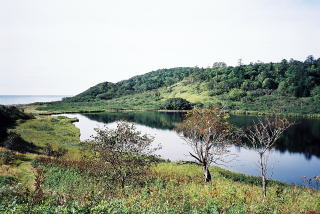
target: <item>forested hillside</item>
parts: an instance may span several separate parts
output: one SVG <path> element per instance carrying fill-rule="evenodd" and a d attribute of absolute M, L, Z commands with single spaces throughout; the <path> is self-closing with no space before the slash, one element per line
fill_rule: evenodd
<path fill-rule="evenodd" d="M 74 102 L 78 102 L 94 100 L 106 100 L 111 99 L 125 95 L 136 93 L 143 92 L 163 87 L 172 85 L 182 80 L 186 77 L 193 73 L 201 71 L 201 69 L 197 68 L 174 68 L 170 69 L 163 69 L 147 73 L 147 74 L 136 76 L 127 80 L 121 81 L 117 83 L 104 82 L 92 87 L 80 94 L 74 97 L 64 99 L 64 101 Z"/>
<path fill-rule="evenodd" d="M 159 109 L 164 102 L 169 98 L 183 98 L 199 106 L 220 104 L 231 110 L 256 111 L 275 111 L 287 113 L 320 113 L 319 105 L 320 103 L 320 58 L 316 59 L 312 56 L 308 56 L 305 61 L 289 60 L 285 60 L 275 63 L 262 63 L 264 62 L 251 63 L 247 65 L 229 66 L 222 62 L 213 64 L 213 66 L 205 68 L 194 67 L 162 69 L 138 76 L 116 83 L 105 82 L 97 85 L 76 96 L 64 99 L 62 102 L 57 102 L 38 108 L 42 110 L 53 111 L 66 110 L 64 111 L 95 110 L 120 109 Z"/>

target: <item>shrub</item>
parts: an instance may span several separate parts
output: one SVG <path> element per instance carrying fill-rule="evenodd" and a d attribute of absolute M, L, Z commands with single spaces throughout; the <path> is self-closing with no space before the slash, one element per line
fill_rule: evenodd
<path fill-rule="evenodd" d="M 54 151 L 52 147 L 49 143 L 46 143 L 44 148 L 43 149 L 44 154 L 49 156 L 53 156 Z"/>
<path fill-rule="evenodd" d="M 320 86 L 315 87 L 311 92 L 311 95 L 314 96 L 320 96 Z"/>
<path fill-rule="evenodd" d="M 13 185 L 11 184 L 17 183 L 17 181 L 14 177 L 4 176 L 0 176 L 0 186 L 9 185 Z"/>
<path fill-rule="evenodd" d="M 255 89 L 251 82 L 252 81 L 246 80 L 242 83 L 241 88 L 242 90 L 246 91 L 250 90 L 254 90 Z"/>
<path fill-rule="evenodd" d="M 270 95 L 272 92 L 272 90 L 268 89 L 258 89 L 256 90 L 247 92 L 247 95 L 253 97 L 257 97 L 266 95 Z"/>
<path fill-rule="evenodd" d="M 224 91 L 220 89 L 213 89 L 215 90 L 211 90 L 208 94 L 209 96 L 213 96 L 220 95 L 224 93 Z"/>
<path fill-rule="evenodd" d="M 156 147 L 150 146 L 154 138 L 147 135 L 142 135 L 141 132 L 137 131 L 135 125 L 122 121 L 118 121 L 116 129 L 110 129 L 106 127 L 103 129 L 96 129 L 97 135 L 93 137 L 91 141 L 88 141 L 88 144 L 91 148 L 92 154 L 99 163 L 101 163 L 102 169 L 96 172 L 98 177 L 106 177 L 112 181 L 110 182 L 119 182 L 122 188 L 127 184 L 129 180 L 136 182 L 144 179 L 144 176 L 148 167 L 153 161 L 153 159 L 148 157 L 160 147 Z"/>
<path fill-rule="evenodd" d="M 161 107 L 161 109 L 172 110 L 188 110 L 192 109 L 192 106 L 190 102 L 182 98 L 171 98 L 167 100 L 166 100 L 164 104 Z"/>
<path fill-rule="evenodd" d="M 0 151 L 0 164 L 11 164 L 12 162 L 15 158 L 15 156 L 13 152 L 9 150 L 3 150 L 5 151 Z"/>
<path fill-rule="evenodd" d="M 8 134 L 8 136 L 4 142 L 0 143 L 0 146 L 11 150 L 16 151 L 23 153 L 28 152 L 35 152 L 37 148 L 35 145 L 24 140 L 19 134 L 12 132 Z"/>
<path fill-rule="evenodd" d="M 228 94 L 228 98 L 235 101 L 240 101 L 241 98 L 246 96 L 246 92 L 240 89 L 232 89 Z"/>
<path fill-rule="evenodd" d="M 273 89 L 277 88 L 277 84 L 275 83 L 273 79 L 269 78 L 267 78 L 263 81 L 262 86 L 263 88 L 268 89 Z"/>
<path fill-rule="evenodd" d="M 191 105 L 195 108 L 203 108 L 204 106 L 204 104 L 199 102 L 195 103 L 194 103 Z"/>
<path fill-rule="evenodd" d="M 60 146 L 56 152 L 49 143 L 46 143 L 44 148 L 43 149 L 44 154 L 50 156 L 56 157 L 58 158 L 63 156 L 69 151 L 66 149 L 61 147 Z"/>

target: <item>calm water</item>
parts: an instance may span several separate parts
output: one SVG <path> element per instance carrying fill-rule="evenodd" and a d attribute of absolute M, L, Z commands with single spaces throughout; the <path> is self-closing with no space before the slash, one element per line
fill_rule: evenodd
<path fill-rule="evenodd" d="M 316 175 L 320 175 L 320 120 L 302 119 L 296 119 L 297 124 L 289 129 L 279 141 L 276 147 L 269 155 L 269 176 L 273 179 L 292 184 L 303 185 L 302 176 L 312 177 Z M 68 117 L 77 117 L 80 121 L 74 124 L 80 129 L 82 141 L 89 139 L 91 135 L 95 134 L 94 128 L 102 128 L 105 124 L 109 127 L 115 127 L 115 121 L 120 120 L 126 120 L 135 123 L 139 130 L 155 137 L 155 143 L 161 143 L 162 149 L 156 153 L 164 158 L 174 161 L 181 160 L 193 160 L 188 154 L 191 150 L 184 140 L 173 131 L 176 124 L 182 121 L 182 113 L 147 112 L 131 112 L 127 113 L 106 113 L 84 114 L 67 114 Z M 235 155 L 227 160 L 231 161 L 221 167 L 250 175 L 259 175 L 257 162 L 259 155 L 249 148 L 237 146 L 233 146 L 229 149 Z M 245 126 L 250 124 L 255 117 L 241 116 L 231 116 L 231 122 L 238 126 Z"/>
<path fill-rule="evenodd" d="M 36 102 L 44 102 L 59 101 L 63 99 L 61 98 L 68 97 L 68 95 L 0 95 L 0 104 L 5 105 L 11 105 L 24 104 L 28 104 Z"/>

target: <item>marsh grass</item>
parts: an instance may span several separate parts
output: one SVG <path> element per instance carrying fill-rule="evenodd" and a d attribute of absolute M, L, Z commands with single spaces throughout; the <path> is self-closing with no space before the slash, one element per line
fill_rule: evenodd
<path fill-rule="evenodd" d="M 79 159 L 81 155 L 79 149 L 79 141 L 80 131 L 71 123 L 76 120 L 72 118 L 56 117 L 58 118 L 47 116 L 41 116 L 35 119 L 26 121 L 18 125 L 13 131 L 21 135 L 24 140 L 33 144 L 40 148 L 41 153 L 48 143 L 54 150 L 58 150 L 60 148 L 67 149 L 68 151 L 65 155 L 66 158 L 76 159 L 77 158 Z"/>

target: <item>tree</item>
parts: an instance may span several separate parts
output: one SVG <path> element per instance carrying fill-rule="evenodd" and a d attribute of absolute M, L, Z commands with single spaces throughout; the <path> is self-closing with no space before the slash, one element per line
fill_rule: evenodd
<path fill-rule="evenodd" d="M 143 136 L 136 128 L 133 124 L 123 121 L 118 121 L 116 129 L 111 129 L 107 127 L 103 129 L 96 129 L 97 134 L 88 142 L 95 158 L 100 166 L 101 164 L 103 169 L 100 176 L 110 179 L 114 182 L 119 182 L 123 189 L 128 180 L 138 180 L 146 171 L 147 167 L 151 164 L 154 159 L 151 155 L 158 149 L 161 147 L 157 146 L 151 146 L 154 138 L 145 134 Z"/>
<path fill-rule="evenodd" d="M 275 83 L 273 79 L 269 78 L 268 78 L 264 79 L 264 80 L 262 84 L 262 87 L 266 89 L 273 89 L 277 88 L 277 84 Z"/>
<path fill-rule="evenodd" d="M 167 100 L 166 100 L 164 104 L 163 104 L 161 108 L 163 109 L 170 110 L 188 110 L 192 109 L 192 104 L 188 101 L 182 98 L 171 98 Z"/>
<path fill-rule="evenodd" d="M 213 163 L 217 163 L 220 161 L 224 161 L 224 156 L 229 152 L 228 148 L 231 138 L 231 133 L 232 127 L 227 121 L 228 115 L 226 114 L 218 108 L 210 107 L 212 108 L 199 109 L 195 109 L 187 113 L 186 118 L 183 122 L 178 125 L 177 131 L 191 147 L 193 151 L 189 153 L 203 168 L 205 182 L 211 181 L 211 175 L 209 170 L 209 166 Z"/>
<path fill-rule="evenodd" d="M 270 118 L 266 118 L 262 119 L 260 118 L 251 126 L 245 130 L 244 134 L 249 143 L 259 155 L 259 163 L 260 171 L 262 182 L 262 193 L 263 197 L 266 197 L 267 173 L 268 157 L 268 153 L 273 147 L 284 131 L 294 124 L 287 119 L 275 117 L 274 119 Z"/>

